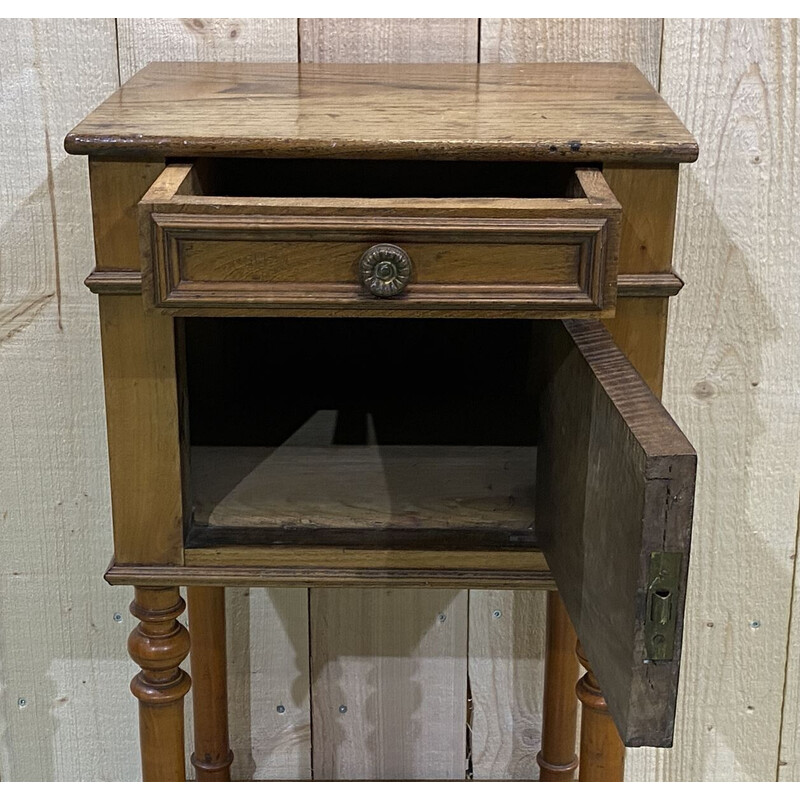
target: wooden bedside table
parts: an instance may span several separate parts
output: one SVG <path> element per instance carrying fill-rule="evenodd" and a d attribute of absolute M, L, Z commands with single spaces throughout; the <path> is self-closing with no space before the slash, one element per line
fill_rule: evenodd
<path fill-rule="evenodd" d="M 97 266 L 86 283 L 100 298 L 114 528 L 114 555 L 106 580 L 136 586 L 129 651 L 141 668 L 131 687 L 139 701 L 143 773 L 147 780 L 184 779 L 183 700 L 191 682 L 179 666 L 189 651 L 189 635 L 176 620 L 184 607 L 178 587 L 187 585 L 192 643 L 197 778 L 205 780 L 229 777 L 224 619 L 224 586 L 439 586 L 549 589 L 542 779 L 570 780 L 575 770 L 575 627 L 589 671 L 577 686 L 583 709 L 580 778 L 621 779 L 625 745 L 669 746 L 672 742 L 695 477 L 695 452 L 659 402 L 668 300 L 682 285 L 670 266 L 679 163 L 695 160 L 698 148 L 687 131 L 636 69 L 626 64 L 428 65 L 152 64 L 134 77 L 66 137 L 67 152 L 89 155 Z"/>

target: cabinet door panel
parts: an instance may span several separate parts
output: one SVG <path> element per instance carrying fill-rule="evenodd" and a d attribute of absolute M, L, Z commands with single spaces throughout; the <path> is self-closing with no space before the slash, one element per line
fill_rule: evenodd
<path fill-rule="evenodd" d="M 626 746 L 671 746 L 681 652 L 682 622 L 688 564 L 697 456 L 689 442 L 599 322 L 570 320 L 549 327 L 543 349 L 547 363 L 542 405 L 537 504 L 537 530 L 552 573 Z"/>

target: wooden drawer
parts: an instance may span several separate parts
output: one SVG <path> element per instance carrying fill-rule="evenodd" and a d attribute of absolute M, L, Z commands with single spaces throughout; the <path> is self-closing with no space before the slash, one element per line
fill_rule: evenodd
<path fill-rule="evenodd" d="M 204 164 L 169 164 L 140 203 L 145 303 L 175 314 L 257 314 L 403 316 L 454 314 L 462 316 L 605 316 L 614 313 L 620 207 L 598 168 L 559 168 L 550 183 L 557 197 L 392 197 L 242 196 L 210 194 L 204 172 L 225 169 L 211 160 Z M 226 181 L 226 191 L 236 191 L 236 181 Z"/>

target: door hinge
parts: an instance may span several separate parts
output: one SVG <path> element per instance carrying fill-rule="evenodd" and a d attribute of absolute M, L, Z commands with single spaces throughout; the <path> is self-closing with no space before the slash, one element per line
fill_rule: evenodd
<path fill-rule="evenodd" d="M 677 621 L 677 606 L 680 575 L 683 553 L 655 552 L 650 555 L 645 626 L 646 659 L 653 661 L 671 660 L 674 654 L 675 636 Z"/>

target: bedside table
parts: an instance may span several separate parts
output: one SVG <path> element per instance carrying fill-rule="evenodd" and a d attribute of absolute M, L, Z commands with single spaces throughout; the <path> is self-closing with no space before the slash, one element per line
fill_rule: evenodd
<path fill-rule="evenodd" d="M 136 587 L 129 652 L 142 669 L 130 685 L 139 702 L 143 773 L 145 780 L 184 780 L 183 701 L 191 682 L 179 666 L 191 649 L 178 587 L 188 587 L 195 717 L 195 764 L 198 780 L 229 778 L 224 617 L 224 586 L 439 586 L 549 589 L 543 745 L 539 758 L 543 779 L 570 780 L 575 770 L 575 634 L 586 673 L 576 689 L 583 706 L 580 779 L 621 780 L 624 746 L 672 744 L 695 478 L 695 452 L 659 402 L 668 299 L 683 285 L 670 266 L 679 165 L 698 156 L 693 138 L 635 68 L 625 64 L 434 65 L 162 64 L 143 69 L 66 137 L 66 151 L 89 156 L 97 264 L 86 284 L 100 296 L 115 551 L 106 580 Z"/>

